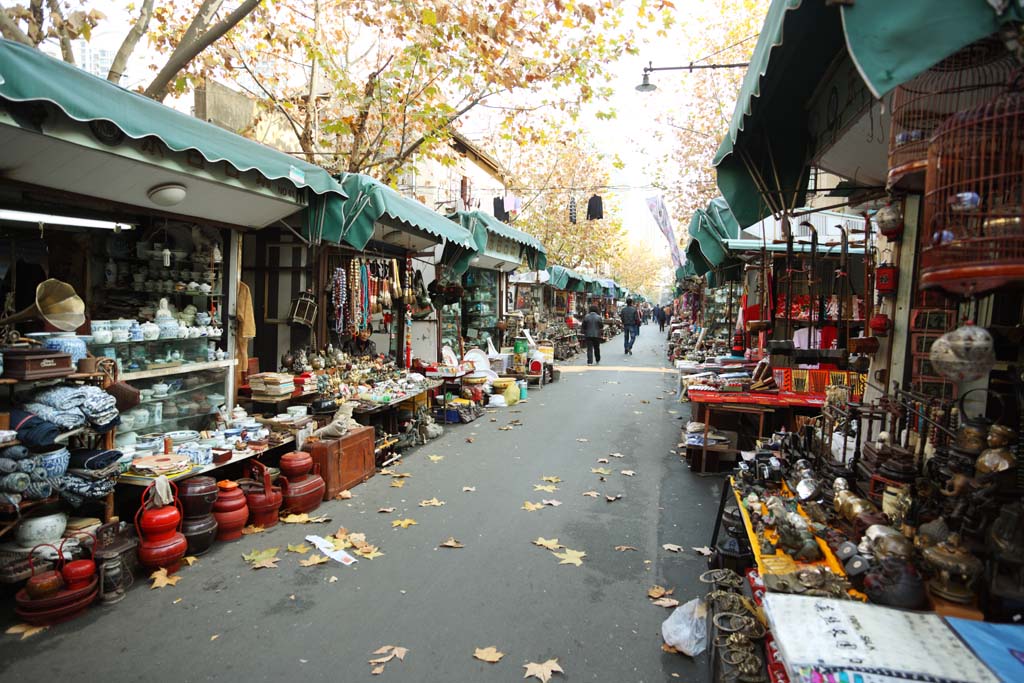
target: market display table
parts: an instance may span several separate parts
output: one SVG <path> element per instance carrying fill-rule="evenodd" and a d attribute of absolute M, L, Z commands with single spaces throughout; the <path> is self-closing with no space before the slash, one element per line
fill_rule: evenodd
<path fill-rule="evenodd" d="M 194 466 L 190 470 L 167 476 L 168 480 L 175 481 L 186 479 L 203 474 L 240 462 L 247 460 L 253 457 L 279 451 L 294 444 L 294 438 L 291 437 L 281 442 L 262 450 L 248 450 L 234 452 L 229 460 L 219 463 Z M 157 477 L 153 477 L 124 473 L 118 479 L 118 484 L 124 484 L 136 486 L 149 486 Z"/>
<path fill-rule="evenodd" d="M 727 392 L 704 390 L 689 390 L 688 395 L 690 401 L 699 404 L 732 404 L 755 405 L 774 407 L 821 408 L 825 402 L 825 395 L 781 391 L 769 393 L 765 392 Z"/>

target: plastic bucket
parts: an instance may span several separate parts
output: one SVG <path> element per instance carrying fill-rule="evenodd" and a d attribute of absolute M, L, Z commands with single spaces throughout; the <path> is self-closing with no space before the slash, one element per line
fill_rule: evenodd
<path fill-rule="evenodd" d="M 514 353 L 519 354 L 523 354 L 527 353 L 529 348 L 527 339 L 524 337 L 517 337 L 514 342 Z"/>
<path fill-rule="evenodd" d="M 525 380 L 521 380 L 517 383 L 519 388 L 519 396 L 520 400 L 526 400 L 528 392 L 528 382 Z"/>

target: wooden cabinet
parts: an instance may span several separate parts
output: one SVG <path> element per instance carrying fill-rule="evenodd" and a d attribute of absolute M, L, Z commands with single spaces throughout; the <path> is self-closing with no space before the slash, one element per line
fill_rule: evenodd
<path fill-rule="evenodd" d="M 311 454 L 315 463 L 319 465 L 320 473 L 326 483 L 324 500 L 333 499 L 341 490 L 350 489 L 371 477 L 375 472 L 374 447 L 374 429 L 370 427 L 357 427 L 340 439 L 310 440 L 304 444 L 304 449 Z"/>

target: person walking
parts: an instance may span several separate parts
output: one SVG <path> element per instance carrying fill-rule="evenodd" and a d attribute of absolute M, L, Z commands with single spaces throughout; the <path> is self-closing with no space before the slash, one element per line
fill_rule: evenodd
<path fill-rule="evenodd" d="M 654 309 L 654 315 L 659 325 L 659 331 L 664 333 L 665 329 L 666 317 L 664 309 L 659 306 Z"/>
<path fill-rule="evenodd" d="M 634 306 L 632 299 L 627 299 L 626 305 L 619 314 L 624 327 L 624 353 L 627 355 L 632 355 L 632 348 L 638 335 L 641 322 L 640 314 Z"/>
<path fill-rule="evenodd" d="M 590 305 L 589 312 L 582 321 L 582 326 L 587 352 L 587 365 L 600 364 L 601 357 L 600 350 L 600 345 L 603 341 L 603 329 L 604 323 L 596 305 Z"/>

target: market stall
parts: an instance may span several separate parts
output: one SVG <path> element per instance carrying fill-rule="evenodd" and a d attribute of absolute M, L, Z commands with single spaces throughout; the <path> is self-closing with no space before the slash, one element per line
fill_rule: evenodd
<path fill-rule="evenodd" d="M 183 481 L 218 468 L 228 474 L 273 445 L 267 429 L 231 413 L 240 339 L 255 335 L 238 280 L 240 234 L 277 223 L 298 227 L 307 208 L 345 197 L 344 189 L 325 171 L 168 108 L 22 45 L 0 40 L 0 135 L 8 164 L 1 183 L 0 229 L 4 243 L 3 367 L 0 535 L 4 535 L 0 581 L 19 584 L 31 575 L 29 556 L 35 556 L 37 569 L 46 570 L 66 559 L 67 587 L 16 595 L 19 616 L 32 624 L 75 615 L 97 598 L 107 603 L 120 599 L 130 566 L 174 566 L 193 539 L 176 532 L 171 546 L 156 548 L 115 517 L 131 520 L 140 504 L 135 482 L 147 485 L 163 474 Z M 204 518 L 200 536 L 217 527 Z"/>

